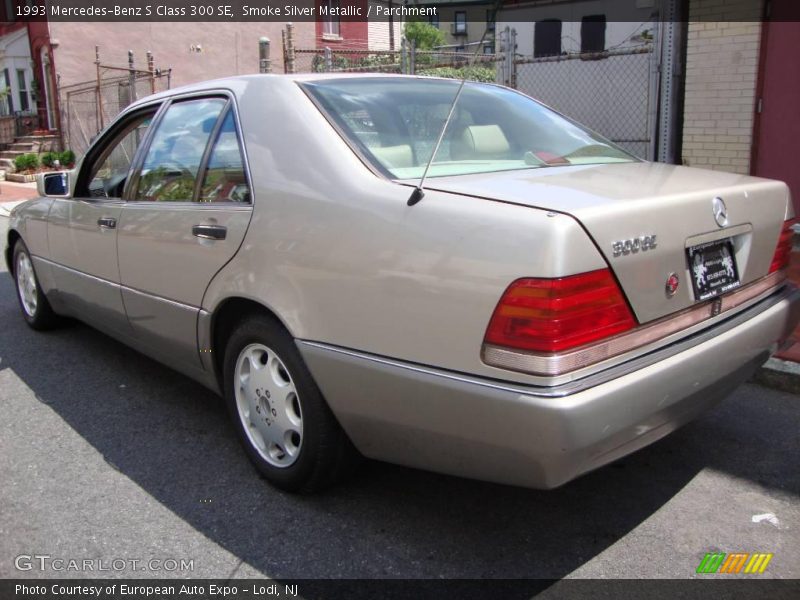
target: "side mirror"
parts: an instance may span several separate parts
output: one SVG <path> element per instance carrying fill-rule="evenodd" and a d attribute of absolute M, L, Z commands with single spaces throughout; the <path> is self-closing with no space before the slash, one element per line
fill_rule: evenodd
<path fill-rule="evenodd" d="M 57 172 L 45 173 L 41 175 L 37 182 L 38 191 L 41 196 L 54 197 L 65 197 L 69 195 L 69 172 L 65 171 Z"/>

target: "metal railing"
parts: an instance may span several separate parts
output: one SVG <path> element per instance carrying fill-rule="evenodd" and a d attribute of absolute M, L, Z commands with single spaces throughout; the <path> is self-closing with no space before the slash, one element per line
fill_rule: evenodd
<path fill-rule="evenodd" d="M 119 67 L 101 64 L 99 58 L 99 48 L 96 48 L 96 59 L 97 75 L 96 79 L 59 87 L 59 92 L 64 146 L 79 155 L 84 153 L 94 138 L 127 106 L 138 99 L 159 91 L 169 89 L 171 82 L 171 69 L 161 70 L 154 67 L 152 55 L 148 53 L 147 60 L 148 68 L 144 70 L 136 69 L 133 62 L 133 55 L 129 52 L 129 63 L 127 67 Z"/>

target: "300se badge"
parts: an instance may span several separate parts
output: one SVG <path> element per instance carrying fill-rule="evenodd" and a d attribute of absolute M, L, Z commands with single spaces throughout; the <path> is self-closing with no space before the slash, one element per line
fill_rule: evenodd
<path fill-rule="evenodd" d="M 687 248 L 687 254 L 696 300 L 705 300 L 739 287 L 740 283 L 732 240 L 725 239 Z"/>

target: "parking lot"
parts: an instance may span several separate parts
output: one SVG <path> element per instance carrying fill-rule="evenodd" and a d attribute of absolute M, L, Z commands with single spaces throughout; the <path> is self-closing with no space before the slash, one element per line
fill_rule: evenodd
<path fill-rule="evenodd" d="M 72 322 L 46 335 L 29 330 L 19 316 L 12 281 L 3 267 L 0 283 L 0 577 L 75 577 L 93 574 L 33 569 L 20 572 L 14 564 L 19 555 L 41 555 L 82 560 L 192 560 L 191 572 L 125 568 L 98 575 L 151 577 L 392 578 L 441 578 L 692 577 L 706 551 L 775 553 L 763 577 L 800 578 L 800 402 L 797 397 L 748 383 L 709 414 L 649 448 L 552 492 L 533 491 L 458 479 L 379 463 L 366 463 L 354 479 L 319 496 L 299 497 L 276 491 L 258 478 L 237 444 L 221 401 L 207 390 L 82 324 Z"/>

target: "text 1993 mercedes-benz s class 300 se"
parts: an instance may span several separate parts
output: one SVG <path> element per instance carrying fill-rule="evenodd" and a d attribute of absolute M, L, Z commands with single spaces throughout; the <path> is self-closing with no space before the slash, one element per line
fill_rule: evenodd
<path fill-rule="evenodd" d="M 434 78 L 360 75 L 261 76 L 217 80 L 153 95 L 128 107 L 95 141 L 75 171 L 44 175 L 40 195 L 12 211 L 5 255 L 15 281 L 23 316 L 34 329 L 52 327 L 60 314 L 80 319 L 223 394 L 247 455 L 272 484 L 291 490 L 316 490 L 336 480 L 359 455 L 445 473 L 525 486 L 551 488 L 645 446 L 684 424 L 733 390 L 778 348 L 800 317 L 797 292 L 786 280 L 794 214 L 788 188 L 782 182 L 642 161 L 519 92 L 491 84 L 466 83 Z"/>

